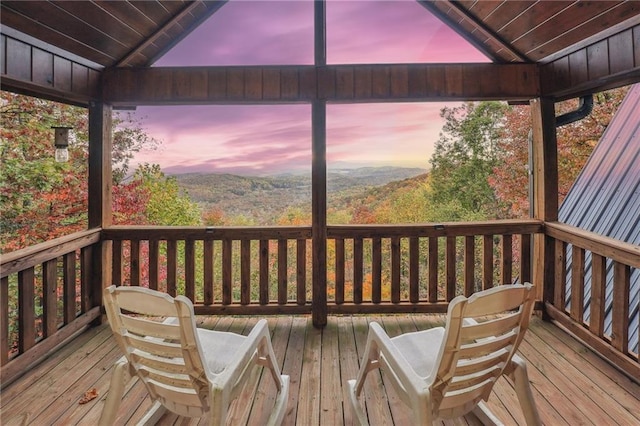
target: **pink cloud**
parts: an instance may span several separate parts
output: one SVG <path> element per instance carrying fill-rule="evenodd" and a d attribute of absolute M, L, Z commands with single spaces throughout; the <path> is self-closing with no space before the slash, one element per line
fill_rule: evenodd
<path fill-rule="evenodd" d="M 164 142 L 160 151 L 140 153 L 133 163 L 158 163 L 167 171 L 199 170 L 208 172 L 237 171 L 252 174 L 311 167 L 311 107 L 307 105 L 240 106 L 139 107 L 138 112 L 149 134 Z M 313 1 L 242 1 L 236 0 L 228 3 L 157 62 L 161 66 L 304 64 L 313 63 Z M 415 1 L 328 1 L 327 8 L 328 63 L 482 62 L 487 59 Z M 439 112 L 443 104 L 406 103 L 402 104 L 380 104 L 328 105 L 327 156 L 330 166 L 341 163 L 419 165 L 425 168 L 442 124 Z"/>

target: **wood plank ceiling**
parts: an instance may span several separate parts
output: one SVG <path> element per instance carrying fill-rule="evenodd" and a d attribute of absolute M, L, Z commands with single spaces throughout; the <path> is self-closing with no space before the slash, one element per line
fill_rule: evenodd
<path fill-rule="evenodd" d="M 227 1 L 186 1 L 14 1 L 4 0 L 0 3 L 1 24 L 104 67 L 149 66 L 199 24 L 224 5 Z M 450 25 L 495 62 L 545 62 L 575 46 L 616 27 L 630 27 L 640 22 L 640 2 L 632 0 L 618 1 L 458 1 L 446 0 L 432 1 L 418 0 L 420 4 Z"/>

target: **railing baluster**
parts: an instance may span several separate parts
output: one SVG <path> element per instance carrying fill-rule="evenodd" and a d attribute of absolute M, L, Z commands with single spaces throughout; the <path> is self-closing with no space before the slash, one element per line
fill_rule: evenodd
<path fill-rule="evenodd" d="M 456 295 L 456 236 L 446 236 L 446 255 L 445 259 L 446 267 L 446 300 L 451 301 Z"/>
<path fill-rule="evenodd" d="M 520 275 L 522 283 L 531 282 L 532 278 L 532 271 L 531 267 L 532 263 L 531 252 L 531 234 L 522 234 L 520 242 Z"/>
<path fill-rule="evenodd" d="M 344 302 L 345 269 L 345 246 L 344 239 L 340 238 L 336 238 L 335 241 L 335 298 L 336 304 L 343 304 Z"/>
<path fill-rule="evenodd" d="M 80 270 L 81 274 L 80 279 L 80 286 L 81 292 L 80 296 L 81 306 L 81 312 L 86 313 L 93 307 L 91 289 L 91 281 L 93 277 L 92 263 L 93 255 L 93 246 L 82 247 L 80 251 Z"/>
<path fill-rule="evenodd" d="M 279 239 L 278 242 L 278 304 L 283 305 L 287 303 L 288 299 L 288 268 L 287 239 Z"/>
<path fill-rule="evenodd" d="M 187 239 L 185 242 L 185 296 L 191 300 L 195 303 L 196 302 L 195 297 L 195 241 L 191 239 Z"/>
<path fill-rule="evenodd" d="M 140 240 L 132 240 L 130 244 L 130 286 L 139 286 L 140 284 L 141 273 L 140 266 Z"/>
<path fill-rule="evenodd" d="M 566 294 L 567 268 L 566 261 L 567 244 L 560 240 L 555 240 L 555 268 L 554 306 L 564 311 L 566 310 Z"/>
<path fill-rule="evenodd" d="M 177 240 L 168 240 L 167 243 L 167 286 L 166 284 L 168 294 L 175 297 L 177 294 Z"/>
<path fill-rule="evenodd" d="M 428 262 L 428 272 L 429 276 L 428 281 L 428 302 L 434 303 L 438 301 L 438 263 L 439 258 L 438 247 L 438 237 L 429 237 Z"/>
<path fill-rule="evenodd" d="M 35 288 L 34 284 L 35 280 L 34 267 L 18 272 L 18 285 L 19 291 L 18 316 L 19 338 L 18 345 L 19 353 L 23 353 L 35 345 L 36 332 L 35 329 L 35 317 L 34 302 Z"/>
<path fill-rule="evenodd" d="M 353 291 L 354 303 L 358 304 L 362 303 L 363 299 L 363 238 L 354 238 L 353 259 Z"/>
<path fill-rule="evenodd" d="M 148 274 L 149 284 L 149 288 L 154 290 L 158 290 L 159 280 L 159 240 L 149 240 L 149 269 Z"/>
<path fill-rule="evenodd" d="M 409 240 L 409 299 L 411 303 L 419 303 L 419 258 L 420 254 L 419 239 L 418 237 L 411 237 Z"/>
<path fill-rule="evenodd" d="M 401 294 L 400 283 L 401 273 L 400 269 L 401 247 L 400 237 L 392 237 L 391 240 L 391 299 L 392 303 L 399 303 Z"/>
<path fill-rule="evenodd" d="M 9 281 L 8 277 L 2 277 L 0 280 L 0 365 L 4 366 L 8 361 L 9 357 L 8 357 L 10 348 L 9 341 Z"/>
<path fill-rule="evenodd" d="M 484 235 L 483 238 L 483 290 L 484 290 L 494 287 L 494 246 L 493 235 Z"/>
<path fill-rule="evenodd" d="M 122 240 L 114 240 L 112 247 L 112 258 L 113 270 L 112 275 L 113 285 L 120 286 L 123 284 L 122 275 Z M 75 260 L 74 263 L 75 266 Z"/>
<path fill-rule="evenodd" d="M 242 305 L 248 305 L 251 300 L 251 270 L 250 266 L 251 258 L 251 241 L 247 239 L 241 240 L 240 269 L 240 286 L 241 290 L 240 295 Z"/>
<path fill-rule="evenodd" d="M 222 241 L 222 304 L 227 305 L 232 303 L 232 246 L 233 241 L 227 238 Z"/>
<path fill-rule="evenodd" d="M 513 281 L 512 266 L 513 262 L 512 245 L 512 235 L 507 234 L 502 236 L 501 245 L 501 284 L 511 284 Z"/>
<path fill-rule="evenodd" d="M 382 242 L 381 238 L 375 237 L 372 240 L 372 302 L 377 304 L 381 302 L 382 286 Z"/>
<path fill-rule="evenodd" d="M 628 327 L 630 322 L 629 317 L 630 281 L 630 267 L 624 264 L 614 261 L 613 303 L 612 308 L 612 325 L 611 342 L 613 347 L 624 354 L 629 354 L 628 342 L 629 334 Z"/>
<path fill-rule="evenodd" d="M 464 294 L 467 298 L 475 292 L 475 236 L 465 236 L 464 255 Z"/>
<path fill-rule="evenodd" d="M 585 250 L 574 245 L 572 249 L 571 289 L 571 298 L 570 313 L 572 318 L 582 324 L 584 320 L 584 298 L 585 258 Z"/>
<path fill-rule="evenodd" d="M 589 328 L 591 332 L 600 337 L 602 337 L 604 333 L 605 304 L 606 298 L 605 290 L 606 280 L 606 258 L 594 253 L 592 256 L 592 268 L 591 291 L 590 316 Z"/>
<path fill-rule="evenodd" d="M 42 270 L 43 279 L 43 337 L 49 337 L 54 335 L 57 330 L 58 323 L 57 314 L 57 303 L 58 299 L 57 292 L 57 273 L 58 259 L 53 259 L 43 263 L 43 272 Z"/>
<path fill-rule="evenodd" d="M 76 250 L 63 256 L 63 269 L 64 317 L 64 324 L 70 324 L 76 317 L 77 312 L 76 297 L 76 271 L 77 255 Z M 114 247 L 116 245 L 114 241 Z"/>
<path fill-rule="evenodd" d="M 259 301 L 261 305 L 267 305 L 269 302 L 269 240 L 261 239 L 259 245 L 259 264 L 260 262 L 259 271 L 260 269 L 259 278 Z"/>
<path fill-rule="evenodd" d="M 297 271 L 296 275 L 297 289 L 297 305 L 305 305 L 306 303 L 306 239 L 298 239 L 296 243 L 297 247 L 296 257 Z"/>

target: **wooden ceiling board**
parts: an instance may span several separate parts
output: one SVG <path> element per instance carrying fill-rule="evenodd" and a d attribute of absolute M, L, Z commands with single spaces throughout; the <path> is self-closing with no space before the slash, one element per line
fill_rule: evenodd
<path fill-rule="evenodd" d="M 95 3 L 91 2 L 81 2 L 80 1 L 61 1 L 55 2 L 56 6 L 75 16 L 101 31 L 105 34 L 109 34 L 114 39 L 126 45 L 138 42 L 142 34 L 137 31 Z"/>
<path fill-rule="evenodd" d="M 95 3 L 121 21 L 121 22 L 130 27 L 143 36 L 146 36 L 153 33 L 156 27 L 153 21 L 146 16 L 138 9 L 132 6 L 129 2 L 123 1 L 112 1 L 96 0 Z"/>
<path fill-rule="evenodd" d="M 497 30 L 502 37 L 513 42 L 520 39 L 523 36 L 534 31 L 541 25 L 549 20 L 556 15 L 576 2 L 574 1 L 552 1 L 550 2 L 538 2 L 532 5 L 525 13 L 521 13 L 508 23 Z"/>
<path fill-rule="evenodd" d="M 11 9 L 5 7 L 5 2 L 0 2 L 1 12 L 1 24 L 11 28 L 16 28 L 28 35 L 60 48 L 68 51 L 88 60 L 102 65 L 112 63 L 115 58 L 104 53 L 52 29 L 39 25 L 38 22 Z"/>
<path fill-rule="evenodd" d="M 558 50 L 568 46 L 572 43 L 561 41 L 570 32 L 577 27 L 581 27 L 580 34 L 585 38 L 600 31 L 588 28 L 581 24 L 589 21 L 595 17 L 599 16 L 611 9 L 621 5 L 620 1 L 597 1 L 593 2 L 577 2 L 551 18 L 513 43 L 514 47 L 528 55 L 540 49 L 542 45 L 547 43 L 552 40 L 558 39 L 558 44 L 562 46 Z M 534 53 L 532 58 L 539 59 L 555 52 L 545 49 L 545 53 Z"/>
<path fill-rule="evenodd" d="M 53 2 L 38 2 L 38 7 L 34 8 L 30 6 L 30 2 L 12 1 L 2 1 L 3 10 L 10 8 L 21 14 L 28 14 L 30 18 L 37 22 L 37 26 L 48 28 L 82 44 L 103 52 L 110 57 L 117 57 L 126 52 L 126 46 L 109 35 L 85 23 L 77 17 L 58 7 Z"/>
<path fill-rule="evenodd" d="M 539 46 L 534 50 L 528 52 L 528 55 L 536 60 L 542 59 L 565 48 L 573 45 L 615 25 L 636 16 L 640 13 L 640 2 L 625 2 L 614 7 L 595 17 L 590 20 L 568 30 L 559 37 L 549 39 L 549 41 Z"/>
<path fill-rule="evenodd" d="M 503 1 L 498 7 L 494 9 L 492 13 L 485 17 L 483 20 L 486 26 L 495 30 L 499 30 L 513 20 L 519 16 L 525 11 L 531 8 L 537 1 Z"/>
<path fill-rule="evenodd" d="M 468 7 L 465 7 L 469 12 L 480 20 L 484 20 L 490 15 L 506 1 L 502 0 L 486 0 L 484 1 L 479 1 L 475 2 Z"/>
<path fill-rule="evenodd" d="M 149 19 L 157 26 L 162 26 L 173 17 L 173 14 L 158 1 L 140 0 L 130 1 L 130 4 L 137 9 Z M 175 6 L 182 8 L 183 4 L 176 2 Z M 179 13 L 178 9 L 175 13 Z"/>

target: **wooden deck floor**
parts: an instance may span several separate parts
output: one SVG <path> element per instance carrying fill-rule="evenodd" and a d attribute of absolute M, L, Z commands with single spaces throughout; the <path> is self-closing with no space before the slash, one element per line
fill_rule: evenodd
<path fill-rule="evenodd" d="M 283 372 L 291 376 L 291 389 L 285 425 L 330 425 L 353 424 L 352 413 L 347 405 L 343 385 L 347 379 L 355 377 L 359 360 L 364 349 L 368 321 L 379 321 L 391 335 L 440 325 L 443 317 L 430 315 L 401 315 L 376 317 L 349 316 L 329 318 L 328 326 L 323 330 L 313 329 L 310 317 L 273 317 L 268 319 L 272 332 L 272 341 Z M 529 372 L 536 400 L 543 422 L 548 425 L 627 425 L 640 424 L 640 387 L 617 371 L 554 325 L 534 319 L 520 352 L 529 363 Z M 18 381 L 3 389 L 0 395 L 0 425 L 53 425 L 96 424 L 103 406 L 113 363 L 120 355 L 106 325 L 87 331 Z M 402 425 L 411 424 L 406 409 L 391 390 L 382 388 L 383 377 L 372 375 L 365 387 L 365 400 L 372 425 L 391 424 Z M 270 401 L 275 389 L 269 377 L 264 374 L 265 383 L 260 385 L 257 392 L 245 391 L 233 405 L 228 424 L 263 424 L 268 414 Z M 501 379 L 488 403 L 497 416 L 507 424 L 524 424 L 513 390 L 505 379 Z M 134 381 L 128 389 L 119 412 L 118 424 L 134 424 L 151 404 L 140 382 Z M 202 326 L 246 334 L 255 322 L 252 318 L 201 318 Z M 198 424 L 197 420 L 190 421 L 166 414 L 161 424 Z M 100 397 L 80 406 L 79 401 L 85 392 L 95 387 Z M 448 424 L 478 424 L 477 419 L 471 418 L 443 423 Z"/>

